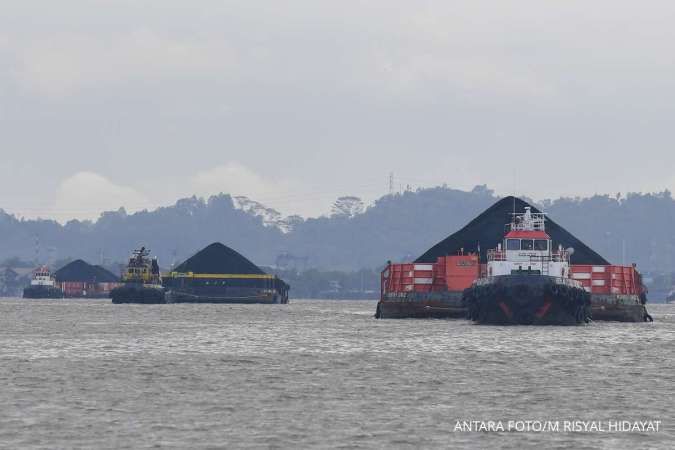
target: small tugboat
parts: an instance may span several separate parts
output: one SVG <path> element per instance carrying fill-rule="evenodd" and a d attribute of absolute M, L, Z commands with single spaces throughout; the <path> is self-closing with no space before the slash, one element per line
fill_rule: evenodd
<path fill-rule="evenodd" d="M 523 214 L 514 214 L 503 241 L 497 248 L 488 251 L 486 276 L 478 279 L 463 294 L 463 301 L 467 306 L 469 319 L 481 324 L 510 325 L 573 325 L 589 322 L 591 318 L 591 296 L 579 281 L 571 278 L 570 257 L 573 250 L 565 250 L 560 244 L 555 250 L 552 240 L 545 230 L 545 213 L 533 213 L 527 206 Z"/>
<path fill-rule="evenodd" d="M 30 286 L 26 287 L 23 292 L 23 297 L 30 299 L 59 299 L 64 297 L 63 291 L 57 286 L 54 278 L 47 266 L 40 266 L 33 274 Z"/>
<path fill-rule="evenodd" d="M 129 260 L 126 270 L 122 275 L 123 286 L 113 289 L 110 294 L 113 303 L 117 304 L 126 303 L 157 304 L 165 304 L 165 291 L 162 285 L 162 280 L 158 263 L 156 258 L 150 258 L 150 251 L 144 247 L 139 248 L 141 249 L 134 250 Z"/>

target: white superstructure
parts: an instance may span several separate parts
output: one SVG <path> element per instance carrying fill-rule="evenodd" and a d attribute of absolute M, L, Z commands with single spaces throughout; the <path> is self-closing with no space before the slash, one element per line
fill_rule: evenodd
<path fill-rule="evenodd" d="M 529 274 L 551 276 L 559 278 L 570 278 L 570 252 L 559 246 L 554 250 L 552 240 L 545 230 L 545 213 L 532 213 L 531 208 L 526 207 L 524 214 L 515 214 L 502 243 L 497 248 L 488 251 L 487 276 L 490 277 L 504 275 Z"/>
<path fill-rule="evenodd" d="M 42 266 L 35 271 L 31 280 L 31 286 L 36 286 L 55 287 L 55 280 L 50 271 L 48 267 Z"/>

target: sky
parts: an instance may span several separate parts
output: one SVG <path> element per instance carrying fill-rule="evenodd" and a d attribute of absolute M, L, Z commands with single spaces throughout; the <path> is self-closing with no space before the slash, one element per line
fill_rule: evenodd
<path fill-rule="evenodd" d="M 388 192 L 389 174 L 394 173 L 395 189 L 440 185 L 466 189 L 484 183 L 501 195 L 513 193 L 539 199 L 623 192 L 652 192 L 675 188 L 675 1 L 572 0 L 410 1 L 232 0 L 62 0 L 58 2 L 3 0 L 0 4 L 0 208 L 21 216 L 54 218 L 61 221 L 97 217 L 101 211 L 126 207 L 128 211 L 173 204 L 178 198 L 226 193 L 245 195 L 288 214 L 315 216 L 328 212 L 333 201 L 343 195 L 358 195 L 368 202 Z"/>

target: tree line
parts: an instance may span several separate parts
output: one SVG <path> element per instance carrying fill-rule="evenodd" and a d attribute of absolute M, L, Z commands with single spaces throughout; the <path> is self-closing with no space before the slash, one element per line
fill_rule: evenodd
<path fill-rule="evenodd" d="M 312 269 L 347 272 L 382 267 L 387 260 L 398 261 L 411 260 L 464 225 L 499 199 L 486 185 L 465 191 L 440 186 L 383 196 L 366 208 L 355 197 L 342 197 L 334 206 L 332 216 L 305 219 L 293 217 L 292 226 L 278 227 L 270 224 L 254 212 L 238 209 L 230 196 L 225 193 L 204 199 L 194 197 L 180 200 L 173 206 L 129 214 L 123 209 L 104 213 L 97 221 L 71 221 L 63 225 L 51 220 L 24 220 L 0 211 L 0 258 L 16 257 L 24 261 L 51 261 L 81 258 L 93 263 L 108 265 L 124 262 L 134 248 L 145 244 L 159 258 L 161 267 L 169 268 L 179 263 L 210 243 L 219 241 L 237 250 L 257 264 L 301 271 Z M 637 263 L 641 270 L 668 273 L 675 271 L 675 204 L 669 190 L 657 193 L 618 195 L 598 195 L 586 198 L 563 198 L 535 203 L 559 223 L 613 263 Z"/>

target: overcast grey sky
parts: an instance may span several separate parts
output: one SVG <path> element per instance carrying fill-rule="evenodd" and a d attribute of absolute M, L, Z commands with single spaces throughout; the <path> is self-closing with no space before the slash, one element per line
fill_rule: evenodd
<path fill-rule="evenodd" d="M 675 188 L 675 1 L 640 2 L 619 0 L 365 1 L 63 0 L 59 1 L 3 0 L 0 4 L 0 208 L 28 216 L 95 217 L 100 210 L 126 205 L 130 210 L 173 203 L 177 197 L 228 192 L 247 195 L 287 213 L 323 214 L 337 195 L 355 194 L 370 200 L 386 192 L 389 171 L 396 174 L 396 185 L 428 186 L 444 183 L 462 189 L 485 183 L 504 195 L 514 191 L 535 198 L 671 189 Z"/>

